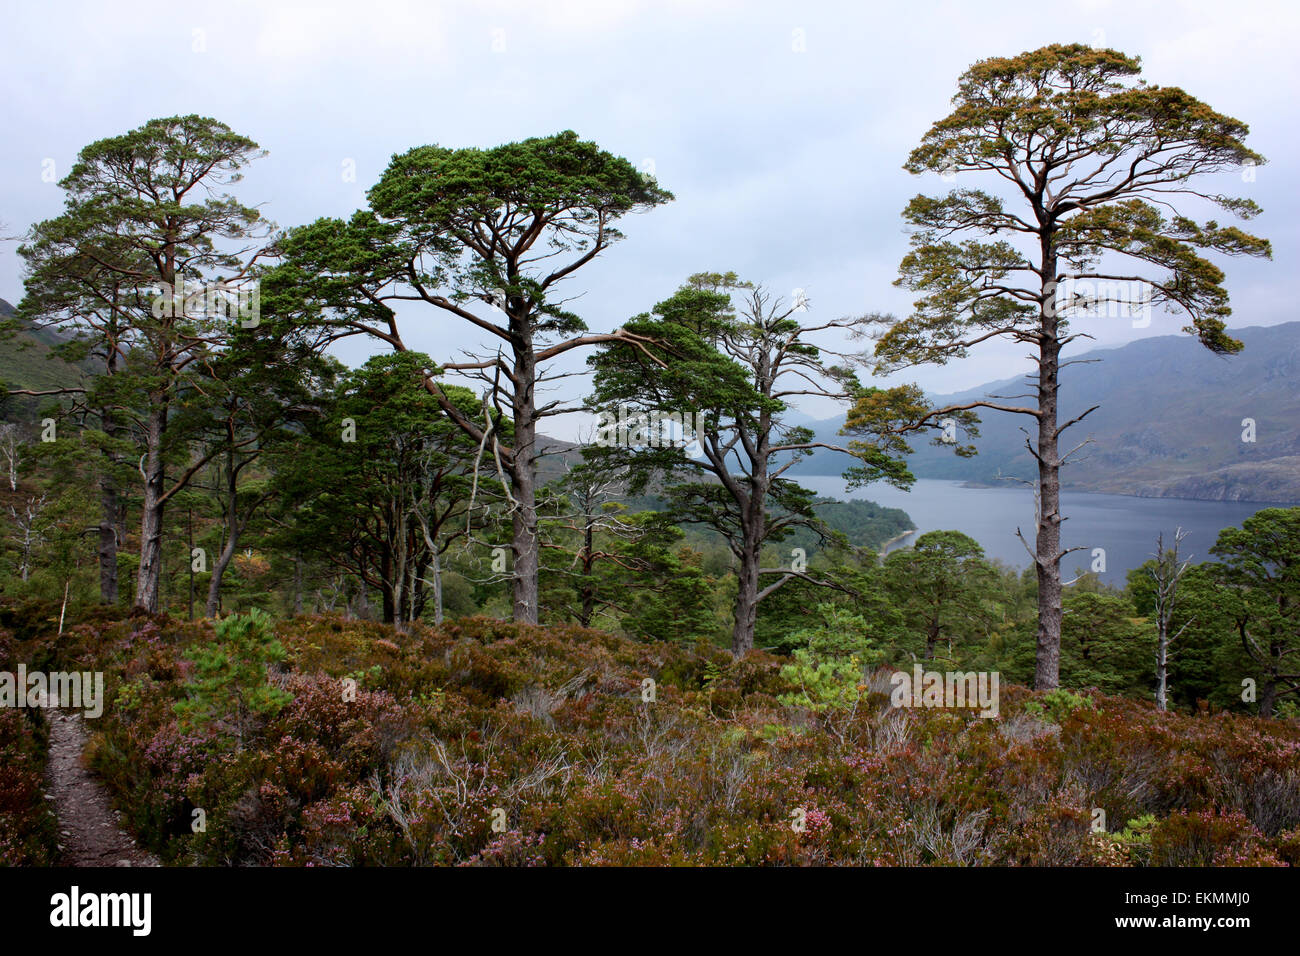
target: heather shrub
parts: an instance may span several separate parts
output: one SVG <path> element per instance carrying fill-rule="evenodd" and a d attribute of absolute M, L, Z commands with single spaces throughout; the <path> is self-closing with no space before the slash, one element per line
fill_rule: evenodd
<path fill-rule="evenodd" d="M 8 707 L 0 708 L 0 866 L 39 865 L 54 863 L 57 857 L 57 825 L 45 795 L 43 775 L 48 741 L 45 725 L 34 712 Z M 20 660 L 31 660 L 30 647 L 22 646 L 16 635 L 6 630 L 0 630 L 0 671 L 14 673 Z M 0 619 L 13 623 L 20 616 L 0 605 Z"/>
<path fill-rule="evenodd" d="M 113 621 L 103 615 L 70 628 L 57 648 L 37 643 L 23 653 L 95 662 L 107 672 L 108 704 L 87 753 L 137 836 L 170 863 L 299 865 L 1205 865 L 1294 863 L 1300 854 L 1295 772 L 1300 730 L 1290 723 L 1229 714 L 1198 716 L 1158 712 L 1148 703 L 1067 691 L 1044 694 L 1004 684 L 999 718 L 982 720 L 973 711 L 891 707 L 887 674 L 840 655 L 843 630 L 806 636 L 807 660 L 756 653 L 738 662 L 716 648 L 641 642 L 576 627 L 544 628 L 467 618 L 437 629 L 418 623 L 402 634 L 373 623 L 309 615 L 268 628 L 256 615 L 214 625 L 138 615 Z M 1125 825 L 1110 834 L 1092 832 L 1094 809 Z M 253 703 L 263 689 L 277 692 L 271 707 Z M 204 810 L 206 829 L 192 827 L 196 809 Z"/>
<path fill-rule="evenodd" d="M 1286 864 L 1292 866 L 1300 865 L 1300 827 L 1282 834 L 1277 838 L 1275 845 L 1279 859 Z"/>
<path fill-rule="evenodd" d="M 1158 822 L 1150 836 L 1150 863 L 1159 866 L 1251 866 L 1278 865 L 1282 862 L 1264 843 L 1262 836 L 1243 815 L 1237 812 L 1222 813 L 1213 810 L 1179 811 Z"/>
<path fill-rule="evenodd" d="M 23 711 L 6 708 L 0 710 L 0 866 L 50 865 L 57 860 L 57 827 L 53 813 L 46 800 L 41 770 L 45 761 L 45 735 Z"/>

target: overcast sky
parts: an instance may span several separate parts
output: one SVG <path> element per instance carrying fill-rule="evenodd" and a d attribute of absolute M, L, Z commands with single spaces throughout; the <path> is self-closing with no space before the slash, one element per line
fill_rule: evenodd
<path fill-rule="evenodd" d="M 1060 42 L 1099 43 L 1141 57 L 1148 82 L 1177 86 L 1252 127 L 1248 143 L 1271 160 L 1250 183 L 1228 183 L 1266 209 L 1249 228 L 1274 243 L 1274 262 L 1227 261 L 1234 325 L 1268 325 L 1297 318 L 1290 291 L 1297 265 L 1297 37 L 1300 8 L 1290 3 L 1144 2 L 853 3 L 623 2 L 604 0 L 454 3 L 74 3 L 6 4 L 0 54 L 5 99 L 0 107 L 0 218 L 11 235 L 61 211 L 62 193 L 48 177 L 63 178 L 80 147 L 158 117 L 194 113 L 216 117 L 269 150 L 237 190 L 282 227 L 354 212 L 393 154 L 417 145 L 486 146 L 569 129 L 652 171 L 677 201 L 625 223 L 627 239 L 571 279 L 567 294 L 584 293 L 575 308 L 594 330 L 608 330 L 668 295 L 692 271 L 732 269 L 784 296 L 806 289 L 812 319 L 878 310 L 906 313 L 910 294 L 891 286 L 908 243 L 899 213 L 911 195 L 948 189 L 936 176 L 912 177 L 900 167 L 929 125 L 947 113 L 958 75 L 974 61 Z M 1018 350 L 993 347 L 961 363 L 906 375 L 936 392 L 952 392 L 1024 370 Z M 468 325 L 417 309 L 403 316 L 406 342 L 442 360 L 471 333 Z M 1184 318 L 1159 313 L 1145 330 L 1116 319 L 1088 324 L 1099 345 L 1121 345 L 1137 336 L 1177 332 Z M 15 242 L 0 243 L 0 297 L 16 303 L 23 293 Z M 356 342 L 339 353 L 354 365 L 367 348 Z M 571 420 L 545 430 L 571 438 L 579 423 Z"/>

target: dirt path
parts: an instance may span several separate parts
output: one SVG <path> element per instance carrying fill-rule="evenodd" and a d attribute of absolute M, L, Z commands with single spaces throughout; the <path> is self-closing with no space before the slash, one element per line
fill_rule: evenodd
<path fill-rule="evenodd" d="M 108 796 L 100 782 L 82 765 L 81 756 L 87 737 L 80 712 L 47 711 L 50 724 L 49 760 L 47 772 L 59 822 L 62 865 L 78 867 L 109 866 L 159 866 L 158 859 L 138 846 L 122 828 L 119 815 L 112 809 Z"/>

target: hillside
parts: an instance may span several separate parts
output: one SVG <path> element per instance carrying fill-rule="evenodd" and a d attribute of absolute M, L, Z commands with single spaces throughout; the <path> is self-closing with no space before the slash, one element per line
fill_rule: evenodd
<path fill-rule="evenodd" d="M 1273 326 L 1231 330 L 1246 346 L 1236 357 L 1213 356 L 1188 335 L 1147 338 L 1116 349 L 1099 349 L 1086 353 L 1088 363 L 1070 366 L 1062 375 L 1061 418 L 1065 421 L 1094 404 L 1102 406 L 1065 435 L 1067 448 L 1089 437 L 1093 443 L 1062 471 L 1063 486 L 1080 491 L 1220 500 L 1288 503 L 1300 501 L 1300 354 L 1300 321 Z M 918 477 L 989 483 L 1001 476 L 1033 477 L 1034 465 L 1020 430 L 1028 417 L 985 411 L 975 458 L 965 460 L 927 444 L 918 448 L 910 463 Z M 988 396 L 1024 393 L 1025 379 L 1010 378 L 958 393 L 931 397 L 939 405 Z M 804 473 L 835 474 L 843 465 L 822 454 L 800 468 Z M 834 436 L 843 420 L 821 421 L 815 426 L 820 436 Z M 1243 419 L 1255 420 L 1255 442 L 1243 442 Z"/>
<path fill-rule="evenodd" d="M 64 339 L 51 330 L 36 330 L 18 325 L 11 333 L 0 337 L 0 387 L 42 391 L 79 385 L 81 376 L 77 367 L 62 360 L 51 349 Z M 35 398 L 0 403 L 0 419 L 10 419 L 27 415 L 40 400 Z M 7 301 L 0 298 L 0 328 L 14 317 L 15 308 Z"/>
<path fill-rule="evenodd" d="M 1295 724 L 1232 714 L 1160 714 L 1149 704 L 1099 694 L 1037 693 L 1003 683 L 997 715 L 983 719 L 970 709 L 893 706 L 889 672 L 879 671 L 838 703 L 799 701 L 800 686 L 780 660 L 761 653 L 737 662 L 717 648 L 645 644 L 583 629 L 527 627 L 477 618 L 403 634 L 381 625 L 324 617 L 224 626 L 99 612 L 55 640 L 45 619 L 11 607 L 0 610 L 0 669 L 22 660 L 54 668 L 106 670 L 107 705 L 84 752 L 141 845 L 169 864 L 378 865 L 946 865 L 1275 865 L 1300 862 L 1300 786 L 1293 769 L 1300 733 Z M 11 709 L 0 715 L 1 863 L 49 862 L 59 851 L 40 783 L 47 730 Z M 262 647 L 232 669 L 218 664 L 238 648 Z M 1107 811 L 1105 832 L 1092 832 L 1096 807 Z M 196 807 L 205 810 L 205 829 L 190 826 Z"/>

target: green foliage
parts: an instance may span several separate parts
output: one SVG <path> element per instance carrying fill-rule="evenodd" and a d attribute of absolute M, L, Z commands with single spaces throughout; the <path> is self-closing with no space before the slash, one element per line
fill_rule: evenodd
<path fill-rule="evenodd" d="M 267 278 L 274 289 L 298 300 L 297 311 L 326 336 L 370 335 L 399 351 L 406 351 L 398 327 L 397 308 L 415 300 L 489 335 L 506 347 L 499 359 L 478 366 L 489 389 L 482 402 L 482 417 L 458 407 L 449 390 L 431 379 L 427 386 L 455 426 L 487 455 L 516 514 L 510 532 L 515 561 L 512 567 L 514 613 L 519 619 L 536 622 L 539 612 L 539 547 L 535 537 L 538 420 L 558 413 L 555 402 L 539 402 L 538 381 L 549 359 L 590 344 L 583 319 L 567 309 L 557 286 L 623 237 L 616 224 L 625 215 L 655 208 L 674 197 L 630 163 L 567 131 L 486 149 L 420 146 L 395 156 L 381 178 L 367 193 L 370 206 L 345 221 L 322 219 L 282 236 L 283 263 Z M 497 429 L 510 408 L 517 442 Z M 502 317 L 485 314 L 487 305 Z"/>
<path fill-rule="evenodd" d="M 297 553 L 322 553 L 381 593 L 383 620 L 396 623 L 419 618 L 424 611 L 435 550 L 442 555 L 473 526 L 482 527 L 492 493 L 489 481 L 481 479 L 472 508 L 471 495 L 478 446 L 452 421 L 425 382 L 440 372 L 428 356 L 413 351 L 373 357 L 341 378 L 331 396 L 322 396 L 323 414 L 297 442 L 278 450 L 275 461 L 286 529 L 276 543 Z M 442 397 L 464 416 L 480 414 L 480 403 L 468 388 L 441 384 Z M 495 427 L 506 441 L 512 436 L 509 420 L 497 420 Z"/>
<path fill-rule="evenodd" d="M 192 732 L 215 726 L 231 729 L 241 742 L 256 717 L 274 716 L 292 699 L 292 695 L 268 681 L 268 666 L 282 662 L 287 653 L 276 637 L 272 619 L 265 612 L 255 609 L 244 615 L 233 615 L 217 622 L 215 642 L 191 649 L 185 657 L 194 665 L 194 677 L 183 686 L 184 698 L 173 705 L 184 730 Z"/>
<path fill-rule="evenodd" d="M 1059 688 L 1045 693 L 1039 699 L 1030 701 L 1025 704 L 1025 712 L 1038 717 L 1044 718 L 1054 723 L 1061 723 L 1072 714 L 1080 710 L 1091 710 L 1096 708 L 1092 698 L 1075 693 L 1063 688 Z"/>
<path fill-rule="evenodd" d="M 782 667 L 781 676 L 799 687 L 798 691 L 780 696 L 782 704 L 805 707 L 815 712 L 852 706 L 862 697 L 864 673 L 863 666 L 858 657 L 820 659 L 807 649 L 798 649 L 793 654 L 794 662 Z"/>
<path fill-rule="evenodd" d="M 634 575 L 626 584 L 624 594 L 630 596 L 628 611 L 620 625 L 625 634 L 643 638 L 687 643 L 714 638 L 718 624 L 710 601 L 715 582 L 702 570 L 700 553 L 684 545 L 673 546 L 648 536 L 637 541 L 631 548 L 631 559 L 649 570 L 645 573 Z"/>
<path fill-rule="evenodd" d="M 1137 697 L 1149 697 L 1153 686 L 1155 642 L 1150 626 L 1136 614 L 1131 602 L 1123 594 L 1089 591 L 1076 588 L 1067 593 L 1064 603 L 1065 613 L 1062 626 L 1061 671 L 1063 683 L 1073 687 L 1096 687 L 1110 693 L 1122 693 Z"/>
<path fill-rule="evenodd" d="M 1155 814 L 1148 813 L 1128 821 L 1122 830 L 1109 836 L 1122 848 L 1130 861 L 1140 865 L 1146 864 L 1150 860 L 1152 834 L 1159 822 Z"/>
<path fill-rule="evenodd" d="M 1141 82 L 1139 60 L 1119 52 L 1076 44 L 1052 44 L 1020 55 L 979 60 L 961 75 L 950 114 L 931 125 L 904 165 L 909 172 L 961 176 L 963 183 L 940 196 L 917 195 L 902 212 L 912 236 L 895 284 L 917 294 L 906 318 L 880 317 L 875 354 L 878 373 L 962 359 L 976 346 L 994 340 L 1034 343 L 1035 384 L 1027 402 L 986 398 L 931 409 L 919 392 L 900 399 L 912 422 L 901 433 L 930 429 L 948 419 L 954 427 L 982 408 L 1023 417 L 1030 452 L 1042 467 L 1036 560 L 1040 573 L 1037 684 L 1057 686 L 1062 591 L 1059 543 L 1049 523 L 1058 520 L 1061 434 L 1095 409 L 1095 405 L 1063 423 L 1058 416 L 1062 351 L 1078 338 L 1070 322 L 1083 315 L 1136 314 L 1161 306 L 1186 314 L 1186 329 L 1214 354 L 1233 354 L 1243 346 L 1225 331 L 1230 310 L 1224 272 L 1206 254 L 1272 256 L 1268 241 L 1214 222 L 1197 223 L 1178 211 L 1177 203 L 1213 203 L 1229 214 L 1248 220 L 1261 211 L 1253 201 L 1207 192 L 1192 181 L 1264 162 L 1244 141 L 1249 127 L 1176 88 Z M 861 416 L 871 423 L 878 400 L 871 396 Z M 991 183 L 991 192 L 965 183 L 980 179 Z"/>
<path fill-rule="evenodd" d="M 711 609 L 712 578 L 702 568 L 702 554 L 686 543 L 686 533 L 665 514 L 651 510 L 632 511 L 621 493 L 624 476 L 587 448 L 582 463 L 572 467 L 546 490 L 555 496 L 541 530 L 546 544 L 541 576 L 543 619 L 548 623 L 567 622 L 620 630 L 629 636 L 651 640 L 692 641 L 712 637 L 717 624 Z"/>
<path fill-rule="evenodd" d="M 1188 311 L 1193 331 L 1212 352 L 1234 352 L 1241 346 L 1225 334 L 1223 319 L 1230 314 L 1221 270 L 1197 253 L 1202 249 L 1233 255 L 1270 256 L 1269 242 L 1211 221 L 1201 226 L 1178 214 L 1167 219 L 1152 199 L 1179 193 L 1203 196 L 1185 184 L 1192 177 L 1265 161 L 1243 143 L 1249 127 L 1212 109 L 1179 89 L 1134 82 L 1140 71 L 1139 61 L 1116 51 L 1058 43 L 1016 56 L 981 60 L 961 75 L 953 113 L 933 125 L 905 164 L 909 171 L 1001 172 L 1020 185 L 1050 174 L 1056 184 L 1048 195 L 1025 188 L 1026 212 L 1039 213 L 1037 220 L 979 189 L 959 188 L 940 198 L 916 196 L 904 215 L 917 228 L 913 250 L 903 261 L 899 283 L 923 293 L 913 318 L 891 330 L 876 353 L 887 362 L 913 358 L 942 361 L 965 354 L 966 331 L 1038 325 L 1040 309 L 1016 297 L 1025 257 L 1010 238 L 1050 223 L 1054 252 L 1074 272 L 1098 274 L 1097 264 L 1107 253 L 1128 256 L 1169 273 L 1152 277 L 1153 305 L 1166 303 Z M 1225 211 L 1249 220 L 1260 211 L 1253 201 L 1210 196 Z M 1117 163 L 1133 172 L 1117 187 L 1110 176 Z M 969 238 L 951 240 L 953 226 Z"/>
<path fill-rule="evenodd" d="M 811 532 L 822 545 L 833 538 L 815 512 L 815 496 L 788 476 L 789 469 L 821 446 L 843 454 L 856 482 L 884 480 L 904 488 L 913 480 L 900 456 L 906 449 L 880 416 L 848 447 L 816 443 L 811 429 L 788 422 L 791 395 L 813 394 L 847 403 L 865 393 L 853 370 L 836 364 L 811 339 L 829 327 L 857 329 L 865 320 L 847 320 L 809 327 L 798 318 L 799 305 L 782 303 L 764 289 L 729 273 L 695 273 L 672 295 L 622 326 L 628 338 L 609 342 L 588 361 L 594 371 L 592 404 L 604 414 L 599 454 L 611 467 L 628 469 L 628 493 L 639 496 L 653 483 L 674 521 L 705 527 L 721 537 L 737 561 L 732 650 L 741 656 L 754 645 L 756 609 L 764 599 L 806 573 L 802 567 L 785 574 L 759 566 L 765 547 L 785 543 L 799 527 Z M 622 432 L 612 423 L 626 412 L 644 422 L 665 411 L 694 415 L 692 441 L 664 441 L 649 424 Z M 759 586 L 764 571 L 774 575 Z"/>
<path fill-rule="evenodd" d="M 887 542 L 915 528 L 911 519 L 903 509 L 883 507 L 872 501 L 861 499 L 842 501 L 832 498 L 818 498 L 813 503 L 813 511 L 817 518 L 833 531 L 843 534 L 850 544 L 857 547 L 878 549 Z M 812 529 L 798 526 L 781 546 L 788 552 L 792 547 L 801 547 L 810 552 L 820 545 L 821 541 Z"/>
<path fill-rule="evenodd" d="M 825 618 L 822 622 L 793 634 L 790 641 L 806 644 L 793 652 L 793 662 L 781 667 L 781 676 L 800 689 L 779 697 L 783 704 L 806 707 L 815 712 L 852 707 L 864 693 L 864 674 L 881 660 L 881 653 L 867 636 L 868 624 L 862 617 L 843 607 L 831 604 L 821 604 L 816 609 L 817 615 Z"/>
<path fill-rule="evenodd" d="M 860 615 L 839 605 L 821 604 L 815 608 L 816 615 L 823 619 L 820 623 L 797 632 L 796 637 L 807 645 L 807 650 L 818 659 L 856 657 L 866 666 L 873 665 L 879 652 L 868 635 L 869 623 Z"/>
<path fill-rule="evenodd" d="M 900 487 L 909 487 L 913 477 L 897 463 L 914 450 L 908 439 L 911 432 L 934 433 L 934 445 L 950 447 L 957 456 L 967 459 L 977 453 L 974 444 L 960 445 L 950 438 L 943 421 L 928 415 L 930 405 L 919 385 L 904 385 L 887 389 L 875 387 L 857 389 L 854 394 L 854 405 L 849 409 L 841 434 L 854 436 L 848 447 L 862 460 L 844 473 L 850 487 L 860 487 L 876 480 L 883 480 Z M 979 418 L 973 411 L 954 408 L 947 415 L 954 429 L 959 428 L 965 437 L 973 438 L 979 435 Z"/>
<path fill-rule="evenodd" d="M 1232 623 L 1260 687 L 1259 702 L 1261 715 L 1271 716 L 1281 698 L 1300 693 L 1300 678 L 1286 661 L 1300 651 L 1300 507 L 1263 509 L 1244 521 L 1241 528 L 1223 529 L 1210 553 L 1220 559 L 1209 571 L 1217 585 L 1215 596 Z"/>
<path fill-rule="evenodd" d="M 74 415 L 94 431 L 87 444 L 99 453 L 92 467 L 105 493 L 103 523 L 123 531 L 122 497 L 136 481 L 143 500 L 136 602 L 150 612 L 159 609 L 165 508 L 216 452 L 210 448 L 195 456 L 193 424 L 207 416 L 188 414 L 211 389 L 216 356 L 229 341 L 233 326 L 255 317 L 249 285 L 250 244 L 270 229 L 258 211 L 220 190 L 241 178 L 240 170 L 260 154 L 257 144 L 212 118 L 190 115 L 151 120 L 135 130 L 86 145 L 60 186 L 66 194 L 63 214 L 35 225 L 19 251 L 28 268 L 17 318 L 34 326 L 59 329 L 64 339 L 54 350 L 98 372 L 77 393 Z M 223 293 L 195 287 L 233 274 L 241 278 L 233 314 Z"/>
<path fill-rule="evenodd" d="M 451 285 L 457 305 L 502 290 L 508 310 L 526 300 L 535 334 L 572 334 L 586 329 L 582 321 L 545 294 L 557 275 L 549 269 L 518 268 L 500 248 L 523 253 L 538 238 L 553 239 L 555 247 L 594 251 L 623 237 L 613 223 L 630 212 L 649 210 L 674 198 L 632 164 L 567 131 L 549 137 L 533 138 L 488 149 L 450 149 L 433 145 L 417 147 L 394 157 L 381 179 L 367 194 L 378 221 L 355 217 L 351 228 L 381 229 L 380 223 L 401 224 L 396 237 L 409 248 L 423 247 L 437 265 L 431 286 L 443 281 Z M 489 249 L 470 237 L 484 230 L 496 237 Z M 395 257 L 391 262 L 368 263 L 360 278 L 375 265 L 400 268 L 404 263 Z"/>
<path fill-rule="evenodd" d="M 924 640 L 910 643 L 908 649 L 927 660 L 943 657 L 949 658 L 983 642 L 995 614 L 993 589 L 997 582 L 994 571 L 984 559 L 983 549 L 971 538 L 954 530 L 921 534 L 910 548 L 895 550 L 884 561 L 884 581 L 891 601 L 903 616 L 905 625 Z"/>
<path fill-rule="evenodd" d="M 421 146 L 397 157 L 350 221 L 322 220 L 282 236 L 280 265 L 264 274 L 263 325 L 252 331 L 206 316 L 155 314 L 148 282 L 173 279 L 177 256 L 199 277 L 250 265 L 229 251 L 265 226 L 259 212 L 207 188 L 235 179 L 258 148 L 213 119 L 167 118 L 85 148 L 68 178 L 64 214 L 36 226 L 21 252 L 30 269 L 21 315 L 6 327 L 91 376 L 78 400 L 51 406 L 61 438 L 21 452 L 16 486 L 0 493 L 4 510 L 46 501 L 33 524 L 6 526 L 0 588 L 26 603 L 4 603 L 0 631 L 0 659 L 105 667 L 114 697 L 90 757 L 147 841 L 174 861 L 276 863 L 1075 863 L 1096 852 L 1081 823 L 1097 805 L 1130 822 L 1113 839 L 1129 862 L 1256 863 L 1300 859 L 1295 727 L 1285 722 L 1154 713 L 1147 704 L 1059 689 L 1033 699 L 1011 684 L 1032 674 L 1034 577 L 991 565 L 973 540 L 955 531 L 930 532 L 880 562 L 868 551 L 911 526 L 902 511 L 819 499 L 787 475 L 819 442 L 792 418 L 791 396 L 812 393 L 845 403 L 847 478 L 908 486 L 908 437 L 940 428 L 918 387 L 866 387 L 806 336 L 829 327 L 861 332 L 859 319 L 815 326 L 735 273 L 702 273 L 602 342 L 593 360 L 596 404 L 699 413 L 704 458 L 655 444 L 597 452 L 548 488 L 537 516 L 508 499 L 536 470 L 536 363 L 591 343 L 553 288 L 620 237 L 615 221 L 672 197 L 630 164 L 569 133 L 483 150 Z M 1158 210 L 1146 191 L 1261 158 L 1244 147 L 1245 126 L 1174 90 L 1130 84 L 1137 62 L 1114 52 L 1057 46 L 971 67 L 951 117 L 935 125 L 909 160 L 909 170 L 984 169 L 1032 140 L 1040 144 L 1014 168 L 1035 168 L 1058 186 L 1028 197 L 1062 270 L 1089 270 L 1111 255 L 1138 259 L 1212 352 L 1233 352 L 1222 272 L 1201 253 L 1269 255 L 1265 239 Z M 1188 571 L 1171 676 L 1181 705 L 1240 709 L 1240 679 L 1260 680 L 1262 715 L 1295 719 L 1300 509 L 1266 509 L 1220 536 L 1213 563 Z M 898 281 L 919 294 L 914 315 L 890 328 L 876 353 L 882 368 L 964 356 L 967 341 L 1001 334 L 1068 343 L 1066 316 L 1045 315 L 1009 284 L 1033 267 L 1004 233 L 1026 232 L 1020 215 L 986 192 L 961 188 L 907 206 L 916 237 Z M 291 588 L 330 608 L 341 593 L 349 617 L 306 614 L 278 624 L 260 609 L 207 624 L 83 609 L 95 596 L 85 532 L 102 522 L 121 539 L 139 507 L 143 449 L 164 555 L 119 555 L 122 568 L 166 565 L 162 586 L 176 608 L 189 551 L 179 509 L 198 511 L 197 543 L 251 541 L 232 561 L 235 599 L 291 607 Z M 1067 685 L 1136 699 L 1149 695 L 1151 595 L 1138 576 L 1121 593 L 1086 577 L 1065 590 L 1060 672 Z M 919 656 L 1003 673 L 1003 720 L 862 707 L 871 668 Z M 45 742 L 39 723 L 0 713 L 0 863 L 50 862 L 53 831 L 40 789 Z M 510 345 L 487 396 L 443 382 L 435 359 L 403 348 L 394 309 L 415 298 Z M 504 578 L 448 544 L 518 536 L 541 518 L 540 628 L 471 616 L 505 609 Z M 1089 180 L 1067 181 L 1074 147 L 1105 165 L 1149 150 L 1173 129 L 1184 139 L 1168 169 L 1147 168 L 1127 197 L 1089 197 Z M 334 337 L 370 333 L 396 349 L 346 373 L 320 352 Z M 715 649 L 733 600 L 738 652 L 750 612 L 759 643 L 793 653 L 731 658 Z M 453 621 L 428 628 L 424 602 L 436 566 Z M 73 386 L 7 354 L 0 377 Z M 188 807 L 206 806 L 226 824 L 198 837 L 184 823 Z M 351 617 L 375 588 L 393 628 Z M 809 829 L 798 836 L 779 824 L 791 806 L 808 806 Z M 487 810 L 507 805 L 510 832 L 489 830 Z M 1250 218 L 1253 203 L 1214 196 L 1224 210 Z M 971 408 L 950 413 L 968 437 L 978 433 Z M 491 302 L 507 316 L 499 325 L 471 311 Z M 990 91 L 999 97 L 1001 125 L 988 126 Z M 640 698 L 646 677 L 659 682 L 655 702 Z M 362 687 L 354 701 L 339 692 L 349 676 Z"/>

